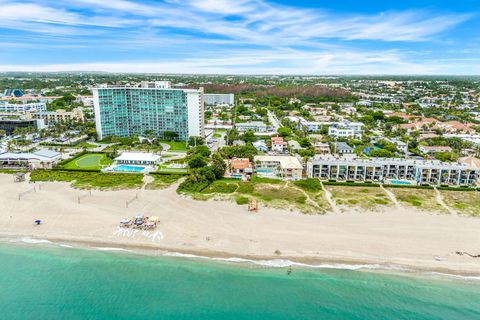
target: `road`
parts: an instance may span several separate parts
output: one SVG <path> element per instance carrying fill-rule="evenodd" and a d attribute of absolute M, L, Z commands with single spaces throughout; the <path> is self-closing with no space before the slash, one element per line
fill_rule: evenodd
<path fill-rule="evenodd" d="M 216 151 L 219 149 L 220 149 L 226 145 L 225 138 L 226 132 L 224 131 L 219 131 L 215 133 L 217 133 L 221 135 L 221 137 L 213 138 L 213 134 L 212 137 L 206 142 L 209 144 L 207 145 L 211 145 L 210 150 L 212 151 Z M 216 140 L 214 143 L 213 140 Z M 207 142 L 212 142 L 210 143 Z"/>
<path fill-rule="evenodd" d="M 268 111 L 268 118 L 271 125 L 274 130 L 275 131 L 276 131 L 282 126 L 280 122 L 277 117 L 272 113 L 274 112 Z"/>

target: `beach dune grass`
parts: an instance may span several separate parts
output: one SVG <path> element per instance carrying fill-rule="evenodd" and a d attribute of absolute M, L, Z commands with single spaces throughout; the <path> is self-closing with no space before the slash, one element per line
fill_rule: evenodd
<path fill-rule="evenodd" d="M 35 182 L 38 181 L 56 181 L 71 182 L 73 187 L 84 189 L 133 189 L 140 188 L 143 183 L 142 179 L 144 175 L 132 174 L 112 173 L 90 172 L 72 171 L 50 170 L 36 170 L 31 173 L 30 180 Z"/>
<path fill-rule="evenodd" d="M 159 189 L 163 189 L 167 188 L 182 178 L 184 176 L 177 174 L 152 174 L 153 181 L 149 183 L 145 186 L 145 189 L 152 190 Z"/>
<path fill-rule="evenodd" d="M 239 186 L 235 181 L 231 182 L 230 181 L 218 180 L 219 181 L 215 181 L 208 186 L 204 189 L 203 188 L 202 193 L 207 194 L 211 194 L 215 193 L 220 194 L 230 194 L 235 192 L 239 187 Z"/>
<path fill-rule="evenodd" d="M 76 158 L 75 158 L 68 162 L 63 165 L 63 168 L 73 170 L 99 170 L 111 164 L 113 159 L 108 158 L 106 154 L 100 153 L 88 153 Z"/>
<path fill-rule="evenodd" d="M 299 187 L 306 191 L 311 192 L 318 192 L 322 190 L 320 182 L 318 179 L 308 178 L 310 179 L 305 179 L 296 181 L 294 182 L 295 186 Z"/>
<path fill-rule="evenodd" d="M 441 194 L 446 205 L 454 209 L 460 214 L 465 215 L 476 216 L 480 216 L 480 192 L 476 191 L 440 191 Z"/>
<path fill-rule="evenodd" d="M 196 199 L 200 198 L 205 201 L 205 197 L 213 197 L 216 195 L 232 195 L 236 203 L 244 203 L 248 199 L 257 199 L 269 206 L 279 208 L 283 208 L 298 209 L 306 213 L 325 213 L 328 206 L 323 198 L 323 191 L 317 189 L 321 187 L 317 179 L 312 188 L 311 181 L 308 182 L 307 190 L 314 190 L 312 191 L 305 191 L 300 187 L 292 183 L 276 179 L 260 178 L 254 177 L 248 182 L 235 179 L 224 179 L 215 181 L 206 187 L 199 193 L 192 195 Z"/>
<path fill-rule="evenodd" d="M 409 207 L 413 207 L 417 209 L 425 211 L 429 211 L 446 212 L 444 208 L 438 203 L 435 197 L 435 191 L 431 189 L 421 189 L 399 188 L 391 188 L 385 187 L 395 195 L 400 204 Z"/>
<path fill-rule="evenodd" d="M 343 186 L 329 185 L 328 184 L 327 188 L 331 192 L 336 204 L 340 206 L 351 207 L 356 207 L 367 210 L 375 210 L 379 207 L 386 206 L 392 206 L 393 204 L 386 194 L 382 193 L 380 189 L 376 188 L 364 187 L 365 188 Z"/>

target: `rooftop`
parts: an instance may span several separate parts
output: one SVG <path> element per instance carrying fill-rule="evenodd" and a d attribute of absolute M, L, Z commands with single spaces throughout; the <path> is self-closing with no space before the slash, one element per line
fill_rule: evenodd
<path fill-rule="evenodd" d="M 250 167 L 250 160 L 247 158 L 234 158 L 230 160 L 230 165 L 232 169 L 246 169 Z"/>
<path fill-rule="evenodd" d="M 394 165 L 414 165 L 418 167 L 430 167 L 454 169 L 463 170 L 479 170 L 474 167 L 468 164 L 463 163 L 451 162 L 442 162 L 438 160 L 409 159 L 399 158 L 353 158 L 339 157 L 339 158 L 328 155 L 317 155 L 309 161 L 327 163 L 332 164 L 353 165 L 362 166 L 360 165 L 369 166 L 373 166 L 377 165 L 379 166 L 387 164 Z"/>
<path fill-rule="evenodd" d="M 0 153 L 0 161 L 3 160 L 11 160 L 15 159 L 22 160 L 35 160 L 47 162 L 54 160 L 60 157 L 62 155 L 59 153 L 54 151 L 46 150 L 41 150 L 31 153 L 20 153 L 8 152 Z"/>
<path fill-rule="evenodd" d="M 255 162 L 279 162 L 281 167 L 283 168 L 290 169 L 303 169 L 303 167 L 299 160 L 295 157 L 291 156 L 255 156 L 254 159 Z"/>

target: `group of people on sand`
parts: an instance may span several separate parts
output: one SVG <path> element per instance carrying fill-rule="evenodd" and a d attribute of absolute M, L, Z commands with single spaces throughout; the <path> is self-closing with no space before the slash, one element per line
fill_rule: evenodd
<path fill-rule="evenodd" d="M 122 220 L 120 223 L 120 226 L 126 228 L 131 228 L 143 230 L 152 230 L 156 228 L 159 221 L 159 218 L 154 216 L 147 217 L 142 215 L 138 215 L 130 219 L 127 218 Z"/>

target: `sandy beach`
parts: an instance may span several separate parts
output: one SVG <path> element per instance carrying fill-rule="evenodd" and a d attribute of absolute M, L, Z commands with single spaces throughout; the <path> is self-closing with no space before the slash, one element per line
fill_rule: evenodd
<path fill-rule="evenodd" d="M 213 257 L 239 257 L 251 259 L 283 259 L 312 263 L 379 264 L 383 266 L 402 266 L 410 268 L 460 274 L 480 274 L 480 259 L 456 255 L 456 251 L 468 252 L 474 254 L 480 254 L 480 219 L 446 214 L 427 213 L 401 208 L 392 208 L 385 212 L 378 213 L 364 212 L 331 213 L 324 215 L 310 215 L 262 207 L 257 214 L 248 212 L 246 207 L 223 201 L 197 201 L 177 195 L 174 187 L 162 190 L 91 191 L 73 189 L 66 183 L 14 183 L 12 176 L 0 174 L 0 236 L 8 241 L 25 237 L 48 240 L 63 243 L 75 243 L 97 247 L 109 247 L 156 252 L 178 252 Z M 120 220 L 138 214 L 160 216 L 160 224 L 155 231 L 135 231 L 118 227 Z M 19 193 L 32 190 L 35 184 L 36 192 L 28 192 L 19 199 Z M 34 219 L 41 219 L 43 223 L 39 226 L 34 225 Z M 126 200 L 133 200 L 127 209 Z"/>

